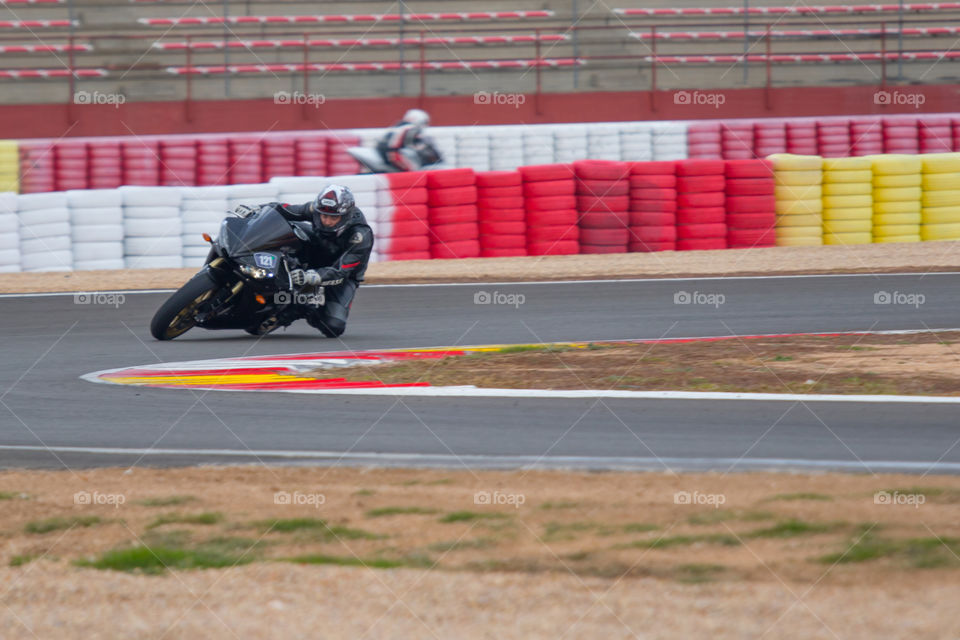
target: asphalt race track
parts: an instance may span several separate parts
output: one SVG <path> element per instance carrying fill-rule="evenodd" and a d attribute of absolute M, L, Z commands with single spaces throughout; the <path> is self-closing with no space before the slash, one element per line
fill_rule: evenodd
<path fill-rule="evenodd" d="M 78 304 L 72 295 L 0 297 L 2 353 L 0 375 L 0 468 L 33 467 L 42 468 L 213 463 L 357 464 L 510 467 L 526 465 L 581 468 L 753 470 L 759 468 L 835 469 L 868 472 L 960 473 L 960 405 L 766 401 L 360 397 L 160 390 L 91 384 L 78 377 L 92 371 L 167 361 L 319 351 L 560 341 L 874 330 L 919 330 L 960 327 L 960 274 L 914 274 L 592 282 L 580 283 L 371 286 L 361 289 L 342 342 L 326 340 L 301 321 L 283 333 L 258 339 L 241 332 L 192 331 L 174 342 L 158 343 L 149 336 L 148 321 L 168 293 L 127 294 L 121 305 Z M 523 304 L 474 304 L 479 292 Z M 692 304 L 674 302 L 683 291 Z"/>

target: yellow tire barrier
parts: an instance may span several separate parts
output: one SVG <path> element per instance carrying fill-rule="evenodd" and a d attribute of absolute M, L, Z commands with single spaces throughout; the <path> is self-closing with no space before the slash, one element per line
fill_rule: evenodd
<path fill-rule="evenodd" d="M 919 213 L 923 207 L 919 201 L 899 202 L 874 202 L 873 210 L 875 214 L 899 213 Z"/>
<path fill-rule="evenodd" d="M 915 156 L 900 154 L 887 154 L 883 155 L 868 156 L 872 162 L 872 170 L 875 175 L 895 175 L 921 173 L 922 169 L 922 162 L 919 156 Z"/>
<path fill-rule="evenodd" d="M 874 241 L 871 233 L 828 233 L 824 235 L 823 242 L 826 245 L 843 245 L 870 244 Z"/>
<path fill-rule="evenodd" d="M 823 220 L 823 227 L 824 234 L 831 233 L 835 234 L 856 233 L 872 233 L 873 228 L 873 224 L 871 220 Z"/>
<path fill-rule="evenodd" d="M 823 202 L 819 199 L 813 200 L 777 200 L 775 206 L 775 212 L 780 215 L 811 214 L 815 214 L 819 215 L 823 209 Z"/>
<path fill-rule="evenodd" d="M 822 227 L 823 222 L 821 214 L 811 213 L 809 214 L 780 215 L 776 217 L 776 227 Z"/>
<path fill-rule="evenodd" d="M 901 225 L 890 225 L 874 226 L 873 231 L 874 238 L 899 237 L 911 235 L 915 235 L 919 237 L 920 229 L 920 225 L 916 224 L 905 224 Z"/>
<path fill-rule="evenodd" d="M 819 185 L 822 179 L 822 173 L 819 171 L 801 171 L 779 171 L 775 173 L 775 184 L 781 186 L 796 186 Z"/>
<path fill-rule="evenodd" d="M 873 195 L 874 202 L 893 202 L 918 201 L 922 198 L 923 192 L 920 187 L 902 187 L 900 188 L 875 188 Z"/>
<path fill-rule="evenodd" d="M 865 207 L 861 208 L 852 208 L 824 209 L 823 214 L 824 221 L 831 220 L 831 221 L 850 220 L 861 220 L 872 221 L 874 215 L 872 207 Z"/>
<path fill-rule="evenodd" d="M 823 166 L 823 159 L 819 156 L 808 156 L 789 154 L 773 154 L 766 158 L 771 162 L 775 172 L 788 171 L 821 171 Z"/>
<path fill-rule="evenodd" d="M 921 242 L 922 240 L 920 235 L 910 235 L 896 236 L 878 237 L 874 235 L 873 243 L 892 243 L 915 242 Z"/>
<path fill-rule="evenodd" d="M 947 207 L 960 205 L 960 190 L 935 190 L 923 192 L 921 202 L 924 207 Z"/>
<path fill-rule="evenodd" d="M 853 183 L 854 182 L 826 183 L 826 176 L 829 174 L 825 174 L 825 180 L 822 189 L 823 196 L 851 196 L 864 195 L 870 197 L 872 204 L 872 196 L 873 188 L 869 181 Z"/>
<path fill-rule="evenodd" d="M 922 220 L 924 225 L 932 225 L 960 223 L 960 206 L 948 206 L 944 207 L 923 208 L 922 213 Z"/>
<path fill-rule="evenodd" d="M 924 190 L 953 190 L 960 189 L 960 173 L 931 173 L 922 175 L 922 186 Z"/>
<path fill-rule="evenodd" d="M 814 185 L 782 186 L 775 186 L 775 197 L 777 201 L 786 200 L 802 200 L 821 199 L 823 195 L 823 190 L 819 183 Z"/>
<path fill-rule="evenodd" d="M 872 182 L 874 187 L 887 188 L 912 187 L 921 187 L 924 179 L 922 174 L 917 173 L 915 174 L 891 175 L 877 175 L 873 177 Z"/>
<path fill-rule="evenodd" d="M 11 140 L 0 140 L 0 192 L 19 192 L 19 145 L 17 141 Z"/>
<path fill-rule="evenodd" d="M 872 206 L 873 200 L 870 195 L 825 195 L 822 199 L 824 209 L 851 208 L 859 208 Z"/>
<path fill-rule="evenodd" d="M 922 221 L 922 217 L 920 213 L 898 213 L 894 214 L 875 214 L 872 221 L 874 226 L 905 225 L 919 225 Z"/>
<path fill-rule="evenodd" d="M 822 246 L 824 243 L 822 236 L 796 237 L 791 238 L 780 236 L 779 231 L 775 241 L 776 246 Z"/>
<path fill-rule="evenodd" d="M 780 228 L 778 227 L 776 231 L 776 236 L 778 240 L 782 238 L 785 239 L 811 238 L 822 239 L 823 232 L 821 224 L 807 226 L 788 226 Z"/>
<path fill-rule="evenodd" d="M 960 153 L 943 153 L 939 154 L 926 154 L 921 156 L 922 170 L 925 173 L 943 173 L 960 172 Z"/>
<path fill-rule="evenodd" d="M 873 178 L 873 173 L 869 170 L 860 170 L 852 171 L 833 171 L 825 172 L 823 180 L 824 183 L 860 183 L 862 182 L 871 183 Z"/>
<path fill-rule="evenodd" d="M 834 172 L 839 171 L 872 171 L 872 162 L 870 158 L 866 157 L 847 157 L 843 158 L 823 158 L 822 167 L 825 172 L 828 171 Z"/>
<path fill-rule="evenodd" d="M 921 228 L 921 238 L 925 241 L 954 240 L 960 240 L 960 223 L 953 223 L 951 224 L 935 224 L 923 225 Z"/>

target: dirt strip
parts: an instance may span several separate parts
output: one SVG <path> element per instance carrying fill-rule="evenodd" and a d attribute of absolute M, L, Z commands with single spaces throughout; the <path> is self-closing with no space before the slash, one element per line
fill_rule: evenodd
<path fill-rule="evenodd" d="M 434 386 L 472 385 L 485 388 L 536 389 L 587 389 L 643 391 L 667 390 L 671 391 L 960 396 L 960 332 L 924 332 L 915 334 L 814 336 L 741 339 L 695 342 L 665 342 L 653 344 L 603 343 L 584 345 L 519 345 L 436 360 L 408 360 L 312 371 L 316 378 L 342 377 L 352 381 L 378 381 L 389 384 L 427 382 Z"/>
<path fill-rule="evenodd" d="M 0 473 L 0 638 L 25 638 L 387 638 L 679 638 L 931 638 L 956 637 L 960 626 L 956 605 L 960 592 L 960 483 L 956 478 L 892 475 L 735 473 L 729 474 L 506 472 L 378 469 L 225 467 Z"/>
<path fill-rule="evenodd" d="M 921 243 L 862 245 L 858 246 L 788 247 L 736 250 L 645 253 L 387 262 L 371 264 L 367 276 L 367 284 L 529 281 L 679 277 L 708 277 L 742 275 L 781 275 L 831 273 L 870 273 L 951 271 L 960 269 L 960 242 L 927 242 Z M 177 288 L 194 273 L 196 269 L 0 274 L 0 293 L 92 291 Z"/>

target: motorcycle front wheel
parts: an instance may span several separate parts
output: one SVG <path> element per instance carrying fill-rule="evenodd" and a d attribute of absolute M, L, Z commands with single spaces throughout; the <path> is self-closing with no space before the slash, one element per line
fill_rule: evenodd
<path fill-rule="evenodd" d="M 170 297 L 158 310 L 151 321 L 150 330 L 153 337 L 158 340 L 171 340 L 181 335 L 196 325 L 195 313 L 198 307 L 212 296 L 221 287 L 204 271 L 197 274 Z"/>

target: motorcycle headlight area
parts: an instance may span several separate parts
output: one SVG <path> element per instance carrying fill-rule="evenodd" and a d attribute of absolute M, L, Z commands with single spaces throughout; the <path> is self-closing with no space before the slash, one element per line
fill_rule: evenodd
<path fill-rule="evenodd" d="M 243 265 L 239 265 L 239 269 L 242 273 L 255 279 L 263 279 L 274 276 L 274 273 L 263 268 L 247 265 Z"/>

